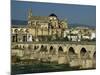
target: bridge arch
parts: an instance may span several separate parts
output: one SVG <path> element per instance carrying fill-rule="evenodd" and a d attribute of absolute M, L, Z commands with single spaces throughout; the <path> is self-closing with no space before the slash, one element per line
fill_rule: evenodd
<path fill-rule="evenodd" d="M 38 45 L 34 45 L 34 50 L 36 50 L 40 47 Z"/>
<path fill-rule="evenodd" d="M 38 49 L 37 48 L 36 44 L 34 47 L 34 50 Z"/>
<path fill-rule="evenodd" d="M 58 53 L 63 53 L 63 49 L 61 45 L 58 49 Z"/>
<path fill-rule="evenodd" d="M 96 50 L 93 55 L 93 59 L 96 59 Z"/>
<path fill-rule="evenodd" d="M 80 57 L 81 59 L 86 58 L 87 58 L 88 54 L 89 55 L 86 49 L 87 48 L 82 47 L 84 48 L 81 48 L 80 53 Z"/>
<path fill-rule="evenodd" d="M 75 49 L 72 47 L 71 46 L 68 50 L 68 56 L 70 59 L 70 60 L 76 57 Z"/>
<path fill-rule="evenodd" d="M 50 46 L 50 50 L 54 49 L 53 48 L 53 46 Z"/>
<path fill-rule="evenodd" d="M 73 47 L 70 47 L 68 51 L 68 53 L 69 55 L 74 54 L 75 54 L 75 51 Z"/>
<path fill-rule="evenodd" d="M 50 50 L 49 48 L 50 52 L 50 53 L 55 54 L 55 51 L 54 46 L 50 46 Z"/>
<path fill-rule="evenodd" d="M 31 44 L 29 44 L 28 47 L 29 50 L 32 50 L 33 49 L 33 45 Z"/>
<path fill-rule="evenodd" d="M 45 45 L 41 45 L 40 51 L 43 52 L 41 51 L 46 52 L 47 52 L 47 46 Z"/>
<path fill-rule="evenodd" d="M 93 55 L 93 67 L 96 68 L 96 50 Z"/>

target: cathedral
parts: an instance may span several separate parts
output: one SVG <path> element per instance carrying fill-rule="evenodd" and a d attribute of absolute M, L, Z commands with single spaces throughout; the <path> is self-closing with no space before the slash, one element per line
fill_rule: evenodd
<path fill-rule="evenodd" d="M 12 27 L 12 32 L 11 30 L 12 34 L 12 42 L 26 42 L 41 41 L 50 41 L 63 38 L 64 34 L 64 31 L 68 28 L 68 24 L 66 20 L 61 20 L 53 13 L 48 16 L 34 16 L 32 15 L 32 11 L 31 8 L 28 12 L 28 19 L 26 27 L 20 27 L 20 26 L 17 28 Z"/>

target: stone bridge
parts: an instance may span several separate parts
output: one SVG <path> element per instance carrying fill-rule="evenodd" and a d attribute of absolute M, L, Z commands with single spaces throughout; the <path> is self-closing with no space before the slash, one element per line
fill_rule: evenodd
<path fill-rule="evenodd" d="M 14 50 L 13 47 L 17 47 L 18 48 L 17 51 L 18 51 L 22 51 L 22 53 L 20 52 L 19 54 L 23 56 L 23 54 L 23 50 L 25 54 L 25 51 L 27 56 L 28 52 L 30 56 L 31 54 L 30 58 L 32 58 L 32 59 L 36 57 L 37 58 L 39 59 L 42 58 L 46 59 L 50 57 L 50 59 L 53 63 L 53 61 L 57 61 L 59 64 L 66 63 L 70 63 L 70 65 L 79 65 L 81 62 L 84 63 L 86 69 L 86 67 L 90 67 L 91 64 L 93 67 L 93 62 L 97 63 L 96 62 L 95 60 L 96 56 L 96 45 L 93 43 L 64 43 L 66 42 L 62 43 L 55 43 L 49 42 L 51 43 L 16 43 L 18 44 L 14 43 L 13 43 L 12 47 L 12 51 L 15 51 L 17 50 Z"/>
<path fill-rule="evenodd" d="M 96 47 L 95 44 L 79 44 L 75 43 L 71 44 L 65 43 L 40 43 L 42 44 L 38 43 L 25 43 L 27 44 L 23 43 L 25 44 L 21 43 L 16 44 L 12 45 L 15 46 L 17 45 L 18 48 L 23 49 L 25 48 L 26 49 L 30 48 L 31 49 L 34 51 L 41 51 L 50 53 L 51 52 L 55 52 L 55 54 L 58 54 L 62 52 L 63 53 L 67 53 L 67 54 L 71 53 L 75 53 L 76 54 L 80 57 L 82 53 L 88 53 L 91 58 L 93 58 L 93 54 L 94 55 L 96 51 Z"/>

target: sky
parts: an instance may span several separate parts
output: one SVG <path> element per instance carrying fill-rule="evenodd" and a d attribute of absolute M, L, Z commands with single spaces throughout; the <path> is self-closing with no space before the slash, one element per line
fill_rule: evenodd
<path fill-rule="evenodd" d="M 59 19 L 67 19 L 67 22 L 70 24 L 80 24 L 92 26 L 96 26 L 96 6 L 83 5 L 79 5 L 65 4 L 49 3 L 32 2 L 19 1 L 15 1 L 13 0 L 11 2 L 11 19 L 14 20 L 23 20 L 27 21 L 28 13 L 28 12 L 31 7 L 33 14 L 32 12 L 33 16 L 48 16 L 52 13 L 56 14 Z"/>

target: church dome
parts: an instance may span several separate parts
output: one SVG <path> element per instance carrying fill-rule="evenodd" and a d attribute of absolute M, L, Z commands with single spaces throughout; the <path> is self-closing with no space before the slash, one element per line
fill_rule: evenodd
<path fill-rule="evenodd" d="M 48 15 L 50 16 L 57 17 L 53 12 L 52 14 Z"/>

